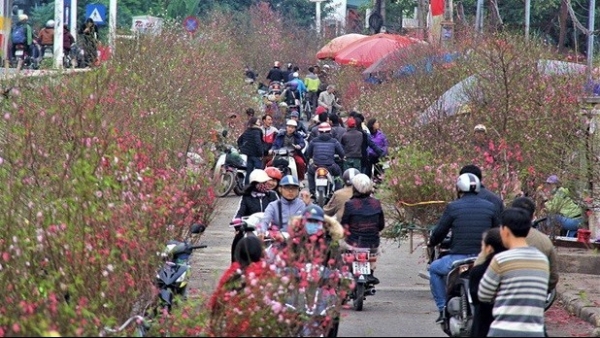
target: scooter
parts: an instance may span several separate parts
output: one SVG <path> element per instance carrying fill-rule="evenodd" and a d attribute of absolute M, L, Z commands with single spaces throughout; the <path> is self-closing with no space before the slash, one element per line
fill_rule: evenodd
<path fill-rule="evenodd" d="M 243 194 L 246 171 L 246 166 L 247 156 L 244 154 L 239 154 L 235 148 L 230 146 L 220 156 L 215 165 L 214 171 L 215 175 L 215 180 L 217 180 L 216 193 L 217 197 L 225 197 L 233 190 L 236 195 L 240 196 Z"/>
<path fill-rule="evenodd" d="M 272 161 L 273 165 L 281 171 L 283 175 L 291 175 L 298 179 L 298 176 L 296 162 L 293 155 L 295 150 L 292 148 L 282 147 L 274 151 L 275 153 Z"/>
<path fill-rule="evenodd" d="M 168 241 L 164 250 L 160 255 L 164 260 L 163 266 L 157 272 L 155 283 L 158 289 L 158 302 L 153 304 L 152 308 L 145 311 L 147 316 L 153 318 L 157 315 L 159 315 L 158 311 L 166 310 L 170 312 L 175 301 L 175 297 L 187 298 L 187 288 L 191 270 L 190 259 L 194 250 L 208 247 L 205 245 L 193 245 L 186 240 L 183 241 L 171 240 Z M 206 228 L 203 224 L 193 224 L 190 229 L 190 235 L 197 235 L 203 233 Z"/>
<path fill-rule="evenodd" d="M 315 200 L 318 205 L 322 207 L 327 204 L 327 203 L 333 194 L 335 190 L 335 183 L 334 178 L 326 167 L 317 167 L 315 171 Z"/>
<path fill-rule="evenodd" d="M 353 300 L 353 307 L 355 311 L 363 311 L 363 303 L 367 296 L 372 296 L 376 294 L 376 291 L 374 281 L 371 277 L 371 263 L 376 262 L 376 256 L 371 256 L 369 248 L 353 248 L 342 253 L 343 262 L 347 265 L 352 274 L 350 278 L 354 278 L 355 285 L 352 291 L 348 295 L 347 300 Z"/>

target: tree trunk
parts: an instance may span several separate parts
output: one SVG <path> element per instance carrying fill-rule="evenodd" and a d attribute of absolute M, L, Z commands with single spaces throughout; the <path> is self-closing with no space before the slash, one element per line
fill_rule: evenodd
<path fill-rule="evenodd" d="M 492 30 L 496 32 L 502 29 L 503 22 L 501 17 L 499 11 L 498 5 L 496 0 L 489 0 L 489 11 L 491 19 L 490 25 Z"/>
<path fill-rule="evenodd" d="M 567 32 L 567 23 L 569 16 L 567 4 L 567 0 L 562 0 L 559 13 L 559 27 L 558 50 L 560 54 L 566 51 L 565 44 Z"/>

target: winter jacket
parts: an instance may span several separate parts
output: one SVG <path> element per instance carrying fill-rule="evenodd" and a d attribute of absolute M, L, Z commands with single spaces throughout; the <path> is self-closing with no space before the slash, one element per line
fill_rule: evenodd
<path fill-rule="evenodd" d="M 319 123 L 310 128 L 310 131 L 308 139 L 309 143 L 313 140 L 317 138 L 320 134 L 320 132 L 318 130 Z M 341 136 L 338 136 L 337 131 L 338 130 L 332 127 L 331 132 L 330 132 L 332 137 L 338 140 L 338 143 Z"/>
<path fill-rule="evenodd" d="M 387 138 L 385 134 L 379 130 L 374 134 L 375 135 L 371 134 L 371 138 L 372 142 L 378 146 L 382 151 L 383 152 L 382 156 L 386 156 L 387 155 L 388 147 L 388 143 Z M 381 157 L 376 155 L 376 153 L 373 149 L 369 147 L 368 150 L 368 155 L 371 157 L 376 157 L 374 156 Z"/>
<path fill-rule="evenodd" d="M 72 46 L 72 45 L 75 41 L 74 37 L 73 36 L 70 32 L 69 30 L 65 29 L 63 32 L 63 49 L 70 50 Z"/>
<path fill-rule="evenodd" d="M 280 131 L 276 136 L 272 147 L 271 148 L 272 150 L 276 150 L 286 146 L 284 143 L 286 136 L 287 132 L 285 131 Z M 293 140 L 294 145 L 299 145 L 302 148 L 300 149 L 304 148 L 305 144 L 305 140 L 304 139 L 298 132 L 294 132 L 293 137 L 294 142 Z"/>
<path fill-rule="evenodd" d="M 54 43 L 54 28 L 45 28 L 47 27 L 40 29 L 38 36 L 38 40 L 41 45 L 53 45 Z"/>
<path fill-rule="evenodd" d="M 239 218 L 249 216 L 255 213 L 264 212 L 269 203 L 277 200 L 278 198 L 277 194 L 273 191 L 269 191 L 265 193 L 261 193 L 254 191 L 248 193 L 243 195 L 239 202 L 239 206 L 234 218 Z"/>
<path fill-rule="evenodd" d="M 293 215 L 300 215 L 307 205 L 299 198 L 289 201 L 284 198 L 281 198 L 270 203 L 265 210 L 264 216 L 258 226 L 259 232 L 266 232 L 270 226 L 277 226 L 280 230 L 285 232 L 287 231 L 288 221 Z M 281 216 L 283 223 L 278 214 L 281 206 Z"/>
<path fill-rule="evenodd" d="M 332 130 L 331 132 L 334 137 L 341 143 L 342 137 L 346 132 L 346 128 L 338 124 L 335 124 L 331 126 Z"/>
<path fill-rule="evenodd" d="M 344 212 L 345 203 L 351 198 L 353 194 L 353 190 L 352 186 L 345 186 L 345 187 L 334 192 L 331 198 L 327 204 L 323 208 L 325 214 L 329 216 L 334 217 L 338 220 L 341 220 Z"/>
<path fill-rule="evenodd" d="M 475 193 L 465 193 L 462 197 L 448 204 L 438 224 L 434 229 L 430 238 L 429 246 L 435 246 L 441 243 L 451 229 L 452 231 L 452 240 L 450 246 L 450 254 L 477 255 L 481 249 L 481 240 L 483 232 L 493 227 L 497 227 L 499 223 L 497 216 L 497 209 L 492 203 L 481 198 Z"/>
<path fill-rule="evenodd" d="M 304 80 L 304 83 L 306 86 L 307 91 L 312 92 L 317 92 L 319 88 L 320 82 L 321 82 L 317 75 L 313 73 L 309 73 Z"/>
<path fill-rule="evenodd" d="M 297 90 L 300 95 L 302 95 L 307 92 L 307 89 L 303 81 L 297 78 L 293 78 L 293 79 L 287 82 L 286 85 L 288 84 L 293 85 L 295 84 Z"/>
<path fill-rule="evenodd" d="M 362 248 L 377 248 L 380 244 L 380 233 L 384 228 L 385 224 L 384 215 L 380 201 L 375 198 L 370 196 L 364 197 L 353 197 L 344 204 L 344 212 L 341 221 L 342 225 L 349 232 L 345 240 L 349 245 Z"/>
<path fill-rule="evenodd" d="M 241 154 L 245 154 L 249 157 L 263 157 L 263 142 L 262 144 L 263 137 L 262 130 L 258 127 L 254 127 L 247 128 L 240 136 L 237 140 L 237 144 Z"/>
<path fill-rule="evenodd" d="M 362 150 L 363 138 L 368 136 L 361 131 L 355 128 L 349 128 L 346 132 L 342 137 L 341 143 L 344 149 L 345 155 L 348 158 L 363 158 Z"/>
<path fill-rule="evenodd" d="M 275 81 L 282 82 L 286 82 L 284 76 L 283 72 L 278 68 L 272 68 L 267 75 L 266 79 L 272 82 Z"/>
<path fill-rule="evenodd" d="M 483 186 L 483 184 L 480 186 L 480 190 L 477 196 L 493 203 L 496 207 L 499 219 L 500 215 L 504 209 L 504 204 L 501 198 L 497 195 Z"/>
<path fill-rule="evenodd" d="M 338 154 L 340 158 L 344 158 L 345 154 L 342 145 L 328 133 L 321 133 L 318 137 L 310 142 L 305 152 L 306 159 L 313 159 L 314 165 L 319 166 L 329 166 L 335 164 L 335 154 Z"/>

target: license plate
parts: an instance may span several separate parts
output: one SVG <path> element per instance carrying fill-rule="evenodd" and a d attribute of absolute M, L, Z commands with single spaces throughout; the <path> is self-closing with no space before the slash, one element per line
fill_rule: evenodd
<path fill-rule="evenodd" d="M 24 53 L 23 50 L 19 50 L 15 51 L 15 56 L 23 56 Z"/>
<path fill-rule="evenodd" d="M 327 186 L 328 182 L 326 178 L 316 178 L 316 181 L 315 182 L 317 186 Z"/>
<path fill-rule="evenodd" d="M 369 275 L 370 273 L 370 262 L 356 262 L 356 261 L 352 263 L 353 265 L 353 272 L 355 275 L 360 274 L 365 275 Z"/>

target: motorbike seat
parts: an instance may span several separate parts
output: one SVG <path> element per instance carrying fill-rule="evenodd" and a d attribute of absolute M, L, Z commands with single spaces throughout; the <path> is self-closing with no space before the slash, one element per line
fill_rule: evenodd
<path fill-rule="evenodd" d="M 452 264 L 451 268 L 453 269 L 457 267 L 458 266 L 465 264 L 472 264 L 476 261 L 477 257 L 470 257 L 463 259 L 454 261 Z"/>

